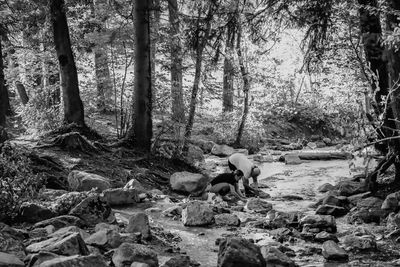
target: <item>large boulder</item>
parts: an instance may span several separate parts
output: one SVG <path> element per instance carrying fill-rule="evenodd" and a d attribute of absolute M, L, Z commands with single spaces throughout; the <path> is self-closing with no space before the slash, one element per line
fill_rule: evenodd
<path fill-rule="evenodd" d="M 372 235 L 364 235 L 360 236 L 353 234 L 344 237 L 343 243 L 347 251 L 360 251 L 373 250 L 377 248 L 376 238 Z"/>
<path fill-rule="evenodd" d="M 115 267 L 125 267 L 130 266 L 134 262 L 138 262 L 145 263 L 149 265 L 149 267 L 159 267 L 157 255 L 153 250 L 144 245 L 131 243 L 123 243 L 116 249 L 114 253 L 112 259 L 113 264 L 114 263 Z"/>
<path fill-rule="evenodd" d="M 140 202 L 139 193 L 139 191 L 133 188 L 114 188 L 112 189 L 106 189 L 103 193 L 103 200 L 112 206 L 121 205 L 131 204 Z"/>
<path fill-rule="evenodd" d="M 79 171 L 75 170 L 70 172 L 68 176 L 68 180 L 69 188 L 72 191 L 89 191 L 95 188 L 98 192 L 102 192 L 104 190 L 111 188 L 110 180 L 109 179 L 96 174 L 84 172 L 85 171 Z"/>
<path fill-rule="evenodd" d="M 285 254 L 275 247 L 269 246 L 262 246 L 261 248 L 261 252 L 266 262 L 266 266 L 275 266 L 290 267 L 294 267 L 299 266 Z"/>
<path fill-rule="evenodd" d="M 45 207 L 35 203 L 26 202 L 21 205 L 19 213 L 19 219 L 23 222 L 34 223 L 51 218 L 57 216 L 57 214 L 48 208 Z"/>
<path fill-rule="evenodd" d="M 85 224 L 89 226 L 93 226 L 101 222 L 111 222 L 115 220 L 110 206 L 105 202 L 98 196 L 90 196 L 82 201 L 69 212 L 69 214 L 80 218 Z"/>
<path fill-rule="evenodd" d="M 227 145 L 221 145 L 215 144 L 212 149 L 210 154 L 221 157 L 226 157 L 231 155 L 235 152 L 234 148 L 231 147 Z"/>
<path fill-rule="evenodd" d="M 56 236 L 46 240 L 36 243 L 29 245 L 26 249 L 27 252 L 32 253 L 37 253 L 41 251 L 46 251 L 54 253 L 61 255 L 71 256 L 72 255 L 88 255 L 89 253 L 88 249 L 80 234 L 78 233 L 65 234 L 67 235 Z"/>
<path fill-rule="evenodd" d="M 0 252 L 0 267 L 23 267 L 25 266 L 24 262 L 23 262 L 17 257 L 15 255 L 2 252 Z"/>
<path fill-rule="evenodd" d="M 122 243 L 122 239 L 120 235 L 117 231 L 106 229 L 95 232 L 91 235 L 85 239 L 85 243 L 92 246 L 99 247 L 103 249 L 111 249 L 119 247 Z"/>
<path fill-rule="evenodd" d="M 189 194 L 197 195 L 201 193 L 206 187 L 208 182 L 208 178 L 205 175 L 201 174 L 188 172 L 184 171 L 185 172 L 178 172 L 171 175 L 170 179 L 170 183 L 172 190 Z"/>
<path fill-rule="evenodd" d="M 185 226 L 204 226 L 209 225 L 214 223 L 214 213 L 212 209 L 207 203 L 198 201 L 192 201 L 187 203 L 186 207 L 182 210 L 182 221 Z"/>
<path fill-rule="evenodd" d="M 331 240 L 327 240 L 329 241 L 324 242 L 322 248 L 322 254 L 324 258 L 328 261 L 348 261 L 349 257 L 349 256 L 345 250 L 338 245 L 338 244 Z"/>
<path fill-rule="evenodd" d="M 103 267 L 107 267 L 109 266 L 105 261 L 102 256 L 98 255 L 94 255 L 84 256 L 75 255 L 73 256 L 63 257 L 59 257 L 52 259 L 51 259 L 40 264 L 40 267 L 71 267 L 90 266 Z"/>
<path fill-rule="evenodd" d="M 150 228 L 149 219 L 146 213 L 142 212 L 139 212 L 134 214 L 129 218 L 129 222 L 126 228 L 126 232 L 130 233 L 134 233 L 139 232 L 144 239 L 149 239 L 151 236 Z"/>
<path fill-rule="evenodd" d="M 244 207 L 248 210 L 253 211 L 257 213 L 266 214 L 273 208 L 271 203 L 268 203 L 268 202 L 258 198 L 250 198 L 247 202 L 246 206 Z"/>
<path fill-rule="evenodd" d="M 242 267 L 244 266 L 249 267 L 266 267 L 266 263 L 264 258 L 258 246 L 245 239 L 239 238 L 228 238 L 221 241 L 219 245 L 218 260 L 217 267 Z"/>

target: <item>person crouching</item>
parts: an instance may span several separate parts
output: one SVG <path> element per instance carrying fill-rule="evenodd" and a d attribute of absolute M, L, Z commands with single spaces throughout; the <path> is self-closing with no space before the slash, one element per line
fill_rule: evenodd
<path fill-rule="evenodd" d="M 217 194 L 221 196 L 223 200 L 228 200 L 230 199 L 225 196 L 230 193 L 241 200 L 245 200 L 246 198 L 241 192 L 239 188 L 239 182 L 243 177 L 243 172 L 239 170 L 229 173 L 224 173 L 220 174 L 211 180 L 207 187 L 205 191 L 207 192 L 211 192 Z"/>

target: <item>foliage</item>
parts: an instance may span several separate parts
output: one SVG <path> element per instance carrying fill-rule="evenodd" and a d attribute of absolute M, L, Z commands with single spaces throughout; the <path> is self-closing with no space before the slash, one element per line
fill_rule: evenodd
<path fill-rule="evenodd" d="M 42 176 L 33 174 L 29 166 L 31 162 L 25 152 L 7 142 L 3 144 L 0 153 L 0 220 L 13 220 L 17 217 L 19 209 L 22 203 L 35 197 L 42 186 L 44 181 Z"/>

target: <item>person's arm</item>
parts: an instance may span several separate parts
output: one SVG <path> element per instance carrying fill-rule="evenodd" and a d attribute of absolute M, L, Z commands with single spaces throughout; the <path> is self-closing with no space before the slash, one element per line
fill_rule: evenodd
<path fill-rule="evenodd" d="M 238 194 L 240 193 L 236 191 L 236 186 L 230 185 L 230 193 L 234 194 L 233 195 L 241 200 L 245 200 L 246 198 Z"/>
<path fill-rule="evenodd" d="M 253 177 L 253 181 L 255 190 L 258 191 L 259 191 L 258 184 L 258 180 L 257 176 L 255 177 Z"/>
<path fill-rule="evenodd" d="M 243 200 L 247 198 L 241 193 L 241 192 L 239 188 L 239 183 L 236 183 L 234 187 L 235 191 L 236 193 L 237 191 L 237 193 L 242 199 Z"/>

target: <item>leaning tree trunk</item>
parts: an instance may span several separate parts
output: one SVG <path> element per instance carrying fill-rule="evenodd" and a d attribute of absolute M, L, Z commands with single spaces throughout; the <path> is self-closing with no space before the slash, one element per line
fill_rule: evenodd
<path fill-rule="evenodd" d="M 249 110 L 249 97 L 250 83 L 250 79 L 249 74 L 247 69 L 242 51 L 242 45 L 241 26 L 239 25 L 237 41 L 237 53 L 239 61 L 240 70 L 243 82 L 244 104 L 242 116 L 239 126 L 235 143 L 236 146 L 240 146 L 241 140 L 244 130 L 245 125 Z"/>
<path fill-rule="evenodd" d="M 211 22 L 213 14 L 213 8 L 211 2 L 206 19 L 206 28 L 204 34 L 202 31 L 203 36 L 197 36 L 196 56 L 195 73 L 194 81 L 192 89 L 191 99 L 189 109 L 189 113 L 187 123 L 185 129 L 183 148 L 183 152 L 188 151 L 189 145 L 189 141 L 191 136 L 191 132 L 193 127 L 195 113 L 200 80 L 201 74 L 203 57 L 203 53 L 204 49 L 209 37 L 211 29 Z"/>
<path fill-rule="evenodd" d="M 2 46 L 2 35 L 0 31 L 0 126 L 6 127 L 6 122 L 7 102 L 8 95 L 7 93 L 7 89 L 5 84 L 4 71 L 3 59 Z"/>
<path fill-rule="evenodd" d="M 183 79 L 182 72 L 182 49 L 180 39 L 180 25 L 178 13 L 178 9 L 177 0 L 168 0 L 169 16 L 170 27 L 171 63 L 171 87 L 172 109 L 172 120 L 183 123 L 185 119 L 184 108 L 182 80 Z"/>
<path fill-rule="evenodd" d="M 95 73 L 97 85 L 97 108 L 100 112 L 104 112 L 111 108 L 112 98 L 112 91 L 113 93 L 112 82 L 108 62 L 107 48 L 105 43 L 101 42 L 95 45 L 94 52 Z M 107 0 L 95 0 L 93 3 L 93 10 L 95 18 L 98 22 L 97 29 L 97 33 L 100 35 L 104 34 L 105 30 L 105 23 L 108 17 L 104 15 L 104 10 L 107 10 Z"/>
<path fill-rule="evenodd" d="M 135 15 L 135 69 L 134 88 L 135 92 L 134 101 L 133 128 L 131 128 L 128 138 L 133 138 L 133 143 L 134 147 L 147 153 L 151 151 L 152 125 L 152 92 L 151 75 L 150 26 L 150 12 L 151 0 L 142 0 L 136 2 Z"/>
<path fill-rule="evenodd" d="M 69 32 L 65 10 L 66 8 L 63 0 L 49 0 L 51 20 L 53 27 L 53 35 L 60 71 L 60 83 L 63 95 L 64 107 L 64 123 L 70 124 L 71 123 L 75 123 L 80 126 L 85 126 L 84 117 L 84 111 L 83 104 L 80 97 L 78 79 L 76 67 L 72 51 Z"/>
<path fill-rule="evenodd" d="M 228 23 L 227 28 L 226 44 L 225 53 L 224 65 L 223 84 L 223 112 L 229 112 L 233 111 L 233 96 L 234 90 L 233 85 L 234 75 L 233 54 L 235 37 L 236 25 L 236 19 L 232 18 Z"/>

